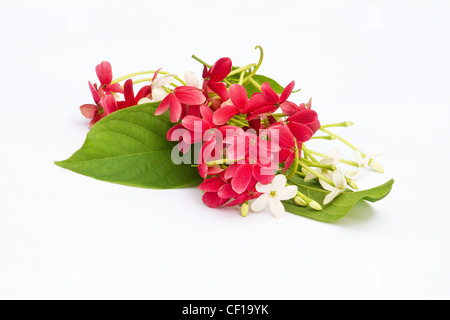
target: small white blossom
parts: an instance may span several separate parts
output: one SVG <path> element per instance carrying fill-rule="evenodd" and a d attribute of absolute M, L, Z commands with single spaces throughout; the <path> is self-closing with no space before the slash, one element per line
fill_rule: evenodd
<path fill-rule="evenodd" d="M 339 162 L 340 158 L 340 154 L 336 148 L 334 148 L 330 153 L 328 157 L 323 159 L 319 162 L 322 165 L 329 165 L 336 166 Z M 333 173 L 329 170 L 324 168 L 318 168 L 314 170 L 320 174 L 331 179 Z M 305 182 L 308 182 L 313 180 L 317 178 L 316 175 L 312 174 L 313 173 L 308 172 L 305 178 Z M 325 183 L 323 180 L 319 179 L 320 184 Z"/>
<path fill-rule="evenodd" d="M 371 154 L 364 156 L 362 154 L 359 150 L 355 150 L 354 155 L 355 160 L 358 164 L 358 170 L 354 171 L 348 173 L 354 180 L 358 178 L 361 174 L 364 168 L 367 168 L 372 160 L 376 159 L 374 158 L 380 156 L 379 154 Z"/>
<path fill-rule="evenodd" d="M 191 71 L 185 73 L 185 81 L 188 86 L 196 87 L 197 88 L 202 89 L 202 86 L 195 73 Z"/>
<path fill-rule="evenodd" d="M 175 80 L 174 76 L 172 75 L 164 75 L 164 76 L 157 78 L 153 80 L 151 85 L 153 102 L 156 102 L 164 100 L 164 99 L 168 94 L 164 89 L 163 87 L 167 86 L 174 82 Z"/>
<path fill-rule="evenodd" d="M 332 179 L 333 183 L 335 186 L 334 187 L 329 184 L 325 183 L 322 183 L 322 187 L 326 190 L 331 192 L 325 197 L 323 205 L 327 205 L 328 204 L 341 194 L 347 189 L 347 182 L 345 176 L 342 172 L 338 171 L 336 171 L 332 174 Z"/>
<path fill-rule="evenodd" d="M 297 194 L 298 190 L 297 186 L 286 186 L 287 180 L 284 175 L 277 175 L 271 184 L 265 185 L 258 183 L 256 186 L 256 190 L 261 193 L 263 193 L 259 198 L 254 201 L 251 207 L 254 212 L 260 211 L 269 206 L 273 214 L 278 218 L 282 218 L 285 214 L 285 209 L 281 201 L 288 200 L 294 198 Z"/>

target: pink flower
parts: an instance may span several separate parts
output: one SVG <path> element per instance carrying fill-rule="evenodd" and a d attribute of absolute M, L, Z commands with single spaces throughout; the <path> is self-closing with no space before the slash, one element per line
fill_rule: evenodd
<path fill-rule="evenodd" d="M 182 115 L 183 109 L 182 104 L 187 105 L 200 105 L 205 102 L 205 98 L 201 90 L 197 88 L 189 86 L 181 86 L 174 89 L 172 93 L 167 96 L 161 103 L 157 109 L 154 115 L 160 115 L 164 113 L 170 109 L 170 120 L 175 123 L 179 121 Z"/>
<path fill-rule="evenodd" d="M 224 186 L 226 182 L 220 177 L 214 177 L 206 180 L 199 186 L 199 189 L 205 192 L 202 198 L 203 202 L 210 208 L 216 208 L 221 206 L 230 200 L 228 199 L 219 197 L 218 193 L 220 189 Z"/>
<path fill-rule="evenodd" d="M 262 195 L 258 191 L 257 193 L 256 187 L 257 181 L 253 177 L 250 182 L 245 191 L 240 194 L 235 192 L 231 184 L 225 184 L 219 189 L 218 196 L 223 199 L 228 200 L 225 206 L 230 207 L 240 205 L 247 201 L 255 199 Z M 234 199 L 232 201 L 228 202 L 230 199 Z"/>
<path fill-rule="evenodd" d="M 205 66 L 203 73 L 204 83 L 203 88 L 206 94 L 209 89 L 217 94 L 224 101 L 229 100 L 229 93 L 225 84 L 222 82 L 230 73 L 232 69 L 232 62 L 230 58 L 221 58 L 212 66 L 210 70 Z"/>
<path fill-rule="evenodd" d="M 252 106 L 249 111 L 250 111 L 247 120 L 252 120 L 261 116 L 262 115 L 270 114 L 274 112 L 281 107 L 283 111 L 289 111 L 298 107 L 294 103 L 287 101 L 290 96 L 295 85 L 295 81 L 293 81 L 284 89 L 283 94 L 279 95 L 273 90 L 268 82 L 262 84 L 261 89 L 262 92 L 254 95 L 251 99 Z"/>
<path fill-rule="evenodd" d="M 312 110 L 302 110 L 291 116 L 287 120 L 287 125 L 297 140 L 301 142 L 305 142 L 310 140 L 316 131 L 317 132 L 321 125 L 318 119 L 318 116 L 316 112 Z"/>
<path fill-rule="evenodd" d="M 296 154 L 295 147 L 295 137 L 287 126 L 283 123 L 277 123 L 269 128 L 267 131 L 268 132 L 268 136 L 271 140 L 276 139 L 279 141 L 280 150 L 279 155 L 279 159 L 280 163 L 285 163 L 285 167 L 284 172 L 290 168 L 295 159 Z M 302 145 L 301 143 L 297 145 L 300 151 Z"/>
<path fill-rule="evenodd" d="M 100 96 L 102 96 L 104 92 L 105 94 L 122 93 L 124 92 L 122 88 L 119 83 L 113 84 L 111 84 L 113 77 L 112 68 L 110 63 L 106 61 L 102 61 L 99 65 L 96 66 L 96 73 L 100 82 L 100 86 L 99 90 Z"/>
<path fill-rule="evenodd" d="M 118 103 L 119 109 L 122 109 L 138 105 L 139 101 L 144 98 L 148 98 L 151 94 L 151 86 L 148 85 L 141 88 L 135 97 L 135 93 L 134 95 L 133 81 L 130 79 L 125 82 L 124 87 L 124 95 L 125 101 L 122 101 Z"/>
<path fill-rule="evenodd" d="M 236 115 L 241 114 L 246 114 L 248 109 L 248 105 L 249 101 L 246 89 L 242 85 L 234 84 L 229 87 L 230 99 L 233 104 L 229 105 L 224 105 L 219 108 L 214 114 L 213 120 L 216 125 L 223 125 L 225 124 Z"/>

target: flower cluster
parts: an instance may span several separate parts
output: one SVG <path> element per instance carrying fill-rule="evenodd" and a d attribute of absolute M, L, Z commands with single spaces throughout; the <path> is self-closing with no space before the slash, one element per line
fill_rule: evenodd
<path fill-rule="evenodd" d="M 284 89 L 272 80 L 257 82 L 254 77 L 262 62 L 240 68 L 234 67 L 230 58 L 221 58 L 211 66 L 195 57 L 204 65 L 202 82 L 191 72 L 186 73 L 184 81 L 175 75 L 160 70 L 136 73 L 114 80 L 110 63 L 104 61 L 95 68 L 100 84 L 88 83 L 95 103 L 80 106 L 83 115 L 91 120 L 91 126 L 104 117 L 118 110 L 149 102 L 159 102 L 155 116 L 168 113 L 173 126 L 167 133 L 167 140 L 176 142 L 181 154 L 195 153 L 196 160 L 194 164 L 203 180 L 199 187 L 203 192 L 203 202 L 210 208 L 242 206 L 241 215 L 246 216 L 250 208 L 256 212 L 268 206 L 276 217 L 282 217 L 286 211 L 281 201 L 290 201 L 300 206 L 308 206 L 316 210 L 322 210 L 322 206 L 299 191 L 298 184 L 290 183 L 293 177 L 304 178 L 305 184 L 317 178 L 319 183 L 327 193 L 322 205 L 327 205 L 350 187 L 357 188 L 352 178 L 356 178 L 364 167 L 370 166 L 381 173 L 382 169 L 370 155 L 366 155 L 335 134 L 327 130 L 328 127 L 352 125 L 348 123 L 321 126 L 317 112 L 312 109 L 312 102 L 296 104 L 291 97 L 296 86 L 293 80 Z M 336 150 L 329 156 L 307 149 L 305 145 L 319 130 L 328 134 L 315 139 L 338 139 L 354 149 L 356 162 L 341 160 Z M 346 172 L 337 165 L 343 163 L 357 167 L 357 171 Z M 152 78 L 136 80 L 131 78 L 146 74 L 153 74 Z M 136 93 L 135 84 L 149 82 Z"/>

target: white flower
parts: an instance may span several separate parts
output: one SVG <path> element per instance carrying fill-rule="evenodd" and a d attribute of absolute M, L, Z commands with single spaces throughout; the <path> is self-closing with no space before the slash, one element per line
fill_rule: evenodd
<path fill-rule="evenodd" d="M 331 192 L 325 198 L 323 204 L 326 205 L 328 204 L 341 194 L 347 189 L 347 182 L 345 176 L 342 172 L 338 171 L 336 171 L 332 174 L 332 179 L 333 183 L 335 186 L 334 187 L 329 184 L 325 183 L 322 183 L 322 187 L 326 190 Z"/>
<path fill-rule="evenodd" d="M 362 154 L 359 150 L 355 150 L 354 155 L 355 160 L 358 164 L 358 169 L 355 171 L 349 172 L 349 174 L 352 178 L 353 179 L 357 179 L 361 174 L 364 168 L 368 167 L 370 163 L 376 157 L 381 155 L 377 154 L 371 154 L 364 156 Z"/>
<path fill-rule="evenodd" d="M 157 78 L 153 80 L 151 85 L 153 102 L 156 102 L 164 100 L 164 99 L 168 94 L 164 89 L 163 87 L 169 85 L 175 81 L 175 79 L 173 75 L 164 75 L 164 76 Z"/>
<path fill-rule="evenodd" d="M 202 89 L 202 86 L 195 73 L 191 71 L 185 73 L 185 81 L 188 86 L 192 86 L 197 88 Z"/>
<path fill-rule="evenodd" d="M 256 190 L 261 193 L 263 193 L 259 198 L 254 201 L 251 207 L 254 212 L 260 211 L 269 206 L 271 210 L 275 217 L 280 218 L 285 215 L 285 209 L 281 201 L 290 199 L 294 198 L 297 194 L 298 190 L 297 186 L 286 186 L 287 180 L 284 175 L 277 175 L 271 184 L 265 185 L 258 183 L 256 186 Z"/>
<path fill-rule="evenodd" d="M 339 163 L 340 155 L 337 149 L 335 147 L 330 153 L 328 157 L 323 159 L 319 162 L 322 165 L 330 165 L 335 166 Z M 329 170 L 324 168 L 318 168 L 314 170 L 322 175 L 331 179 L 333 173 Z M 308 172 L 306 176 L 304 181 L 307 182 L 311 181 L 318 177 L 313 174 L 309 172 Z M 327 183 L 320 179 L 318 180 L 321 184 L 325 183 L 326 184 Z"/>

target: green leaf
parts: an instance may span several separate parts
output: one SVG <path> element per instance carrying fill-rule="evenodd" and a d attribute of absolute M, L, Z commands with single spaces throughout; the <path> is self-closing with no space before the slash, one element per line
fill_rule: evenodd
<path fill-rule="evenodd" d="M 293 201 L 285 201 L 284 204 L 286 210 L 294 214 L 306 217 L 325 222 L 337 221 L 347 215 L 350 211 L 359 201 L 364 200 L 375 202 L 383 199 L 390 193 L 395 180 L 391 180 L 386 183 L 377 187 L 367 190 L 359 191 L 355 192 L 348 190 L 335 199 L 329 204 L 323 207 L 323 211 L 317 211 L 310 208 L 297 206 Z M 295 177 L 290 181 L 296 184 L 301 192 L 310 198 L 322 204 L 325 197 L 329 192 L 321 188 L 317 182 L 309 183 L 305 183 L 300 177 Z"/>
<path fill-rule="evenodd" d="M 199 182 L 200 178 L 197 169 L 185 164 L 177 165 L 172 162 L 171 157 L 172 150 L 176 144 L 166 139 L 166 133 L 172 126 L 167 113 L 161 116 L 153 116 L 159 102 L 137 106 L 118 111 L 106 117 L 97 123 L 90 131 L 82 148 L 67 160 L 55 163 L 59 166 L 70 170 L 99 180 L 131 186 L 158 189 L 169 189 L 185 187 Z"/>

